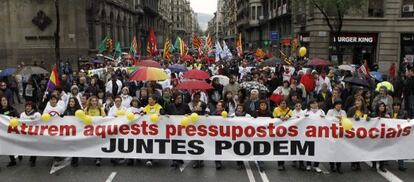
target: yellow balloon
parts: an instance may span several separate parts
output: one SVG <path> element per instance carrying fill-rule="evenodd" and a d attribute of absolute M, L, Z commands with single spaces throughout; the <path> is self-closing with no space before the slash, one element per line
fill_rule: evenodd
<path fill-rule="evenodd" d="M 342 128 L 343 126 L 344 130 L 347 130 L 345 131 L 352 129 L 353 127 L 353 123 L 346 117 L 342 117 L 341 120 Z"/>
<path fill-rule="evenodd" d="M 228 114 L 226 111 L 223 111 L 221 114 L 223 118 L 227 118 Z"/>
<path fill-rule="evenodd" d="M 91 116 L 85 116 L 83 119 L 84 124 L 87 125 L 91 125 L 93 123 L 92 120 Z"/>
<path fill-rule="evenodd" d="M 85 112 L 84 111 L 79 109 L 79 111 L 78 109 L 75 113 L 75 116 L 79 119 L 81 119 L 85 117 Z"/>
<path fill-rule="evenodd" d="M 42 121 L 47 122 L 51 119 L 51 115 L 47 113 L 44 114 L 43 113 L 41 117 Z"/>
<path fill-rule="evenodd" d="M 125 115 L 125 111 L 121 110 L 118 110 L 116 113 L 117 116 L 121 116 Z"/>
<path fill-rule="evenodd" d="M 190 116 L 191 121 L 194 123 L 198 121 L 199 119 L 199 115 L 196 113 L 192 113 Z"/>
<path fill-rule="evenodd" d="M 19 124 L 19 122 L 17 118 L 12 118 L 9 123 L 9 124 L 12 128 L 16 128 Z"/>
<path fill-rule="evenodd" d="M 128 121 L 133 121 L 135 119 L 135 115 L 133 113 L 129 112 L 126 116 L 126 117 Z"/>
<path fill-rule="evenodd" d="M 306 55 L 307 51 L 306 47 L 301 47 L 299 50 L 299 55 L 300 57 L 304 57 Z"/>
<path fill-rule="evenodd" d="M 157 123 L 159 119 L 159 116 L 156 114 L 152 114 L 150 117 L 150 121 L 153 123 Z"/>
<path fill-rule="evenodd" d="M 185 127 L 187 127 L 190 123 L 190 118 L 186 117 L 185 117 L 181 119 L 181 125 Z"/>

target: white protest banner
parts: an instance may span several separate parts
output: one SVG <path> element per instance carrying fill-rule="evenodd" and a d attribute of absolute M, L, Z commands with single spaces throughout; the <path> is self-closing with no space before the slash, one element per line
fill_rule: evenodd
<path fill-rule="evenodd" d="M 130 123 L 125 116 L 116 118 L 110 117 L 93 117 L 93 125 L 85 125 L 78 119 L 74 117 L 54 117 L 48 122 L 37 121 L 22 123 L 17 127 L 13 128 L 9 125 L 9 118 L 0 115 L 0 155 L 56 156 L 79 157 L 128 158 L 160 159 L 208 160 L 281 161 L 302 160 L 307 161 L 336 162 L 371 161 L 407 159 L 414 159 L 414 137 L 412 133 L 412 123 L 406 120 L 388 119 L 377 119 L 373 118 L 369 121 L 353 121 L 353 130 L 344 131 L 337 118 L 302 118 L 283 121 L 278 119 L 241 117 L 227 118 L 212 116 L 207 117 L 201 116 L 199 121 L 186 127 L 182 126 L 180 121 L 185 116 L 161 116 L 157 123 L 151 123 L 148 116 L 139 116 Z"/>

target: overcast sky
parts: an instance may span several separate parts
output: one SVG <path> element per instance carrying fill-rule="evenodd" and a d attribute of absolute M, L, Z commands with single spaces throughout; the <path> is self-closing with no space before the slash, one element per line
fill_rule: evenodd
<path fill-rule="evenodd" d="M 195 12 L 207 13 L 208 14 L 213 15 L 217 8 L 217 0 L 190 0 L 190 1 L 191 6 Z"/>

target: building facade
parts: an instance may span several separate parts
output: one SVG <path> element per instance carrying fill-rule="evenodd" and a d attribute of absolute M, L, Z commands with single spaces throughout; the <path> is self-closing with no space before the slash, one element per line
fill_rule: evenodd
<path fill-rule="evenodd" d="M 253 50 L 257 48 L 261 48 L 267 52 L 278 55 L 279 53 L 278 49 L 289 51 L 290 43 L 292 35 L 291 23 L 292 23 L 291 19 L 290 0 L 251 0 L 247 1 L 241 0 L 236 0 L 237 14 L 237 18 L 236 22 L 237 31 L 241 33 L 244 40 L 244 45 L 246 49 Z"/>
<path fill-rule="evenodd" d="M 195 15 L 193 10 L 192 9 L 188 0 L 172 0 L 170 5 L 171 7 L 171 18 L 173 23 L 172 30 L 172 35 L 174 36 L 170 37 L 174 39 L 178 36 L 179 36 L 184 40 L 189 43 L 193 34 L 193 28 L 194 20 L 196 21 L 197 17 L 193 15 Z"/>
<path fill-rule="evenodd" d="M 386 72 L 392 63 L 412 62 L 414 57 L 414 0 L 366 0 L 358 13 L 353 11 L 345 15 L 341 33 L 335 37 L 328 27 L 321 13 L 311 5 L 309 1 L 303 3 L 294 8 L 294 31 L 302 45 L 308 47 L 309 53 L 309 57 L 319 57 L 324 59 L 328 59 L 337 64 L 360 64 L 364 59 L 367 60 L 370 66 L 377 64 L 382 72 Z"/>
<path fill-rule="evenodd" d="M 158 39 L 158 43 L 161 48 L 164 37 L 168 36 L 171 31 L 172 22 L 170 18 L 169 0 L 94 0 L 59 0 L 60 22 L 60 49 L 62 61 L 69 61 L 75 64 L 77 60 L 90 56 L 94 56 L 98 52 L 97 48 L 104 37 L 110 36 L 114 43 L 120 42 L 121 46 L 124 51 L 128 52 L 133 37 L 136 36 L 140 50 L 140 54 L 145 55 L 149 28 L 153 27 Z M 43 61 L 49 65 L 56 62 L 54 51 L 55 44 L 54 35 L 56 28 L 56 10 L 54 1 L 20 1 L 6 0 L 0 2 L 1 8 L 0 13 L 1 15 L 0 20 L 3 24 L 0 30 L 0 66 L 14 66 L 18 63 L 23 62 L 27 64 Z"/>
<path fill-rule="evenodd" d="M 223 27 L 225 27 L 223 30 L 223 38 L 227 43 L 230 47 L 234 46 L 236 40 L 238 36 L 237 25 L 237 4 L 236 0 L 229 0 L 224 2 L 223 13 Z"/>

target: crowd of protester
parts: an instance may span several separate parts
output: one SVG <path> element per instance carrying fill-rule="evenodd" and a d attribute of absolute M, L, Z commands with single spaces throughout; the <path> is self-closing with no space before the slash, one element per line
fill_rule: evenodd
<path fill-rule="evenodd" d="M 414 116 L 414 68 L 408 67 L 406 71 L 401 73 L 401 77 L 389 78 L 388 81 L 394 84 L 395 92 L 390 92 L 386 87 L 382 87 L 376 92 L 373 78 L 366 78 L 372 87 L 361 87 L 342 82 L 345 77 L 362 77 L 358 72 L 345 71 L 332 67 L 313 67 L 305 69 L 297 65 L 291 66 L 281 65 L 269 67 L 261 67 L 259 61 L 233 60 L 209 63 L 202 60 L 186 61 L 160 61 L 165 68 L 174 63 L 182 64 L 191 69 L 198 69 L 206 71 L 211 75 L 224 75 L 230 78 L 229 85 L 222 85 L 218 79 L 206 80 L 215 89 L 207 90 L 180 90 L 176 89 L 177 84 L 181 82 L 181 73 L 170 73 L 171 79 L 163 82 L 149 81 L 145 82 L 137 81 L 130 81 L 130 73 L 120 68 L 133 65 L 127 59 L 118 64 L 110 61 L 103 63 L 94 64 L 91 68 L 107 68 L 102 75 L 88 75 L 87 70 L 80 70 L 75 73 L 69 63 L 65 63 L 60 66 L 60 87 L 52 91 L 46 91 L 49 75 L 33 75 L 26 80 L 16 80 L 15 76 L 4 78 L 0 85 L 0 95 L 1 103 L 0 114 L 34 120 L 39 119 L 42 113 L 50 113 L 62 116 L 73 116 L 77 110 L 83 109 L 88 116 L 115 116 L 118 110 L 122 110 L 137 113 L 169 115 L 186 115 L 194 112 L 200 115 L 221 115 L 222 111 L 227 111 L 231 117 L 268 117 L 286 120 L 293 118 L 316 116 L 350 117 L 358 120 L 366 115 L 370 117 L 408 119 Z M 318 162 L 294 161 L 292 165 L 302 170 L 321 172 Z M 240 82 L 255 81 L 267 87 L 268 92 L 257 89 L 241 89 Z M 135 160 L 129 159 L 110 159 L 111 163 L 115 165 L 124 164 L 133 165 Z M 20 113 L 13 107 L 16 102 L 14 98 L 21 102 L 20 96 L 25 100 L 24 111 Z M 342 173 L 341 163 L 330 163 L 330 168 L 332 172 Z M 378 170 L 385 171 L 385 166 L 392 163 L 380 160 Z M 360 162 L 353 162 L 350 167 L 356 171 L 361 170 Z M 10 156 L 8 167 L 18 165 L 14 156 Z M 196 169 L 204 166 L 203 161 L 194 161 L 192 165 Z M 397 165 L 402 172 L 406 169 L 404 161 L 400 160 Z M 284 161 L 278 161 L 278 170 L 286 170 Z M 183 161 L 173 160 L 171 166 L 177 168 Z M 31 166 L 36 166 L 36 156 L 31 156 L 30 161 Z M 144 164 L 149 167 L 155 164 L 153 160 L 147 159 Z M 72 166 L 78 166 L 79 158 L 72 158 Z M 221 169 L 224 165 L 219 161 L 215 161 L 216 168 Z M 258 161 L 259 170 L 264 170 L 264 162 Z M 277 102 L 269 98 L 274 95 L 281 97 Z M 95 159 L 96 166 L 100 166 L 103 159 Z M 237 165 L 241 170 L 244 164 L 238 160 Z M 57 164 L 61 158 L 55 158 Z M 312 84 L 304 86 L 304 82 Z M 376 170 L 376 162 L 372 167 Z"/>

